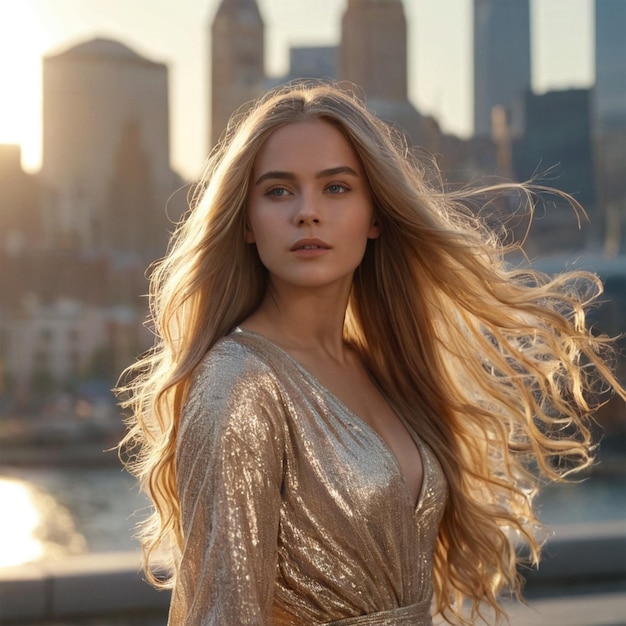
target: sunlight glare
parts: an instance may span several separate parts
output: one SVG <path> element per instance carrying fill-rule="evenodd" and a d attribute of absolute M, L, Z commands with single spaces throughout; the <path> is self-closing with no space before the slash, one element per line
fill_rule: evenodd
<path fill-rule="evenodd" d="M 49 494 L 27 481 L 4 477 L 0 477 L 0 500 L 3 504 L 4 515 L 0 516 L 0 567 L 10 567 L 36 561 L 60 558 L 72 555 L 85 553 L 87 549 L 86 539 L 77 530 L 71 513 Z"/>
<path fill-rule="evenodd" d="M 33 7 L 25 0 L 1 0 L 0 9 L 0 143 L 21 144 L 24 166 L 32 168 L 40 159 L 41 130 L 41 58 L 49 43 L 49 37 Z"/>
<path fill-rule="evenodd" d="M 36 532 L 40 522 L 39 514 L 27 485 L 18 481 L 0 479 L 0 500 L 4 505 L 4 513 L 0 518 L 0 567 L 8 567 L 39 559 L 43 554 L 43 546 L 36 536 Z"/>

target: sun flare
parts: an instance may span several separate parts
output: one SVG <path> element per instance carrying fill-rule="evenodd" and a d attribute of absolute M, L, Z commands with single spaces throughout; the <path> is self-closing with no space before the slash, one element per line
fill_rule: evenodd
<path fill-rule="evenodd" d="M 47 493 L 25 481 L 0 476 L 0 500 L 4 507 L 4 513 L 0 518 L 0 569 L 20 565 L 26 563 L 84 553 L 87 549 L 86 539 L 77 530 L 73 519 L 68 510 Z"/>
<path fill-rule="evenodd" d="M 36 536 L 36 530 L 39 523 L 39 515 L 31 494 L 24 484 L 20 482 L 3 479 L 0 482 L 0 495 L 3 501 L 7 506 L 7 514 L 3 516 L 0 526 L 1 531 L 0 536 L 7 539 L 2 541 L 2 549 L 0 553 L 0 567 L 6 567 L 36 560 L 43 555 L 43 546 Z"/>
<path fill-rule="evenodd" d="M 49 37 L 33 7 L 26 0 L 1 0 L 0 5 L 0 143 L 21 144 L 24 167 L 31 168 L 39 161 L 41 137 L 41 57 L 49 43 Z"/>

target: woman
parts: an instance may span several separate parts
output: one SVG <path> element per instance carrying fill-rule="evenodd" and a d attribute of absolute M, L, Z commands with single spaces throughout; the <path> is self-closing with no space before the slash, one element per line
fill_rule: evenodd
<path fill-rule="evenodd" d="M 470 624 L 486 605 L 501 617 L 498 595 L 505 589 L 519 594 L 515 541 L 524 539 L 536 563 L 539 549 L 532 498 L 541 477 L 556 479 L 591 462 L 591 436 L 586 424 L 598 380 L 626 395 L 602 359 L 609 339 L 593 337 L 585 326 L 585 307 L 601 289 L 595 277 L 579 273 L 554 279 L 506 266 L 503 247 L 461 204 L 485 189 L 454 196 L 433 188 L 400 139 L 352 96 L 331 85 L 294 85 L 268 94 L 234 125 L 210 160 L 195 206 L 174 235 L 170 251 L 153 272 L 151 298 L 157 341 L 153 352 L 133 368 L 124 405 L 132 410 L 131 429 L 122 445 L 137 447 L 131 466 L 155 504 L 155 512 L 144 528 L 144 548 L 148 566 L 164 546 L 174 554 L 167 580 L 151 582 L 173 586 L 170 624 L 431 624 L 432 610 L 454 622 Z M 462 601 L 470 600 L 470 614 L 462 613 Z"/>

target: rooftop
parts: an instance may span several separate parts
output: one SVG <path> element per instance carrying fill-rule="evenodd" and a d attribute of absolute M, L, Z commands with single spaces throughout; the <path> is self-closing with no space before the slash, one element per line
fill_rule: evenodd
<path fill-rule="evenodd" d="M 94 38 L 94 39 L 82 42 L 55 54 L 46 55 L 46 60 L 72 60 L 97 59 L 154 65 L 163 65 L 150 60 L 142 56 L 126 45 L 120 42 L 114 40 L 103 38 Z"/>

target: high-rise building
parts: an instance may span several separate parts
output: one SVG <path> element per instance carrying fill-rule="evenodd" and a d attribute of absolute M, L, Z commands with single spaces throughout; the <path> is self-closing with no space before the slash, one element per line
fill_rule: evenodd
<path fill-rule="evenodd" d="M 153 257 L 163 252 L 167 234 L 166 202 L 169 196 L 180 184 L 180 179 L 169 167 L 169 119 L 167 66 L 144 58 L 123 44 L 111 40 L 96 39 L 75 46 L 58 54 L 45 57 L 43 63 L 43 158 L 40 176 L 51 192 L 44 208 L 49 239 L 56 245 L 86 250 L 131 252 Z M 133 165 L 120 173 L 121 162 Z M 133 184 L 128 177 L 136 177 Z M 128 196 L 132 187 L 133 198 Z"/>
<path fill-rule="evenodd" d="M 256 0 L 221 0 L 211 26 L 211 97 L 209 150 L 216 144 L 227 125 L 229 118 L 236 109 L 256 98 L 263 89 L 265 79 L 264 58 L 264 24 Z"/>
<path fill-rule="evenodd" d="M 512 134 L 517 137 L 523 133 L 523 100 L 531 85 L 530 14 L 529 0 L 474 0 L 474 135 L 479 136 L 490 136 L 492 127 L 492 114 L 495 107 L 506 112 Z"/>
<path fill-rule="evenodd" d="M 21 166 L 21 150 L 19 145 L 0 144 L 0 223 L 0 254 L 6 253 L 10 255 L 18 254 L 26 250 L 30 250 L 42 247 L 44 243 L 43 232 L 43 217 L 41 211 L 41 187 L 36 176 L 25 173 Z M 0 276 L 0 286 L 2 281 Z"/>
<path fill-rule="evenodd" d="M 595 0 L 595 68 L 596 80 L 593 94 L 594 108 L 594 142 L 598 196 L 598 215 L 604 222 L 603 244 L 605 253 L 611 256 L 624 252 L 626 244 L 626 178 L 623 173 L 626 160 L 626 2 L 615 0 Z"/>
<path fill-rule="evenodd" d="M 407 25 L 402 0 L 349 0 L 342 19 L 339 78 L 355 83 L 370 99 L 400 102 L 407 100 Z"/>
<path fill-rule="evenodd" d="M 596 125 L 607 129 L 616 125 L 623 129 L 626 118 L 626 2 L 613 0 L 595 0 L 595 73 L 596 77 L 594 99 Z"/>
<path fill-rule="evenodd" d="M 534 253 L 575 251 L 592 245 L 596 235 L 597 223 L 595 207 L 595 190 L 590 111 L 590 91 L 585 89 L 558 90 L 539 95 L 527 92 L 525 103 L 525 136 L 514 145 L 514 167 L 517 180 L 529 180 L 538 176 L 540 182 L 573 195 L 583 206 L 589 217 L 589 222 L 579 226 L 579 217 L 569 204 L 560 202 L 557 197 L 551 198 L 549 203 L 537 209 L 537 220 L 532 230 L 527 251 Z"/>
<path fill-rule="evenodd" d="M 419 146 L 430 152 L 442 154 L 442 134 L 434 118 L 422 116 L 408 98 L 408 73 L 407 24 L 402 0 L 349 0 L 342 18 L 339 57 L 338 80 L 354 85 L 358 93 L 365 97 L 368 107 L 382 119 L 401 128 L 408 138 L 411 145 Z"/>

